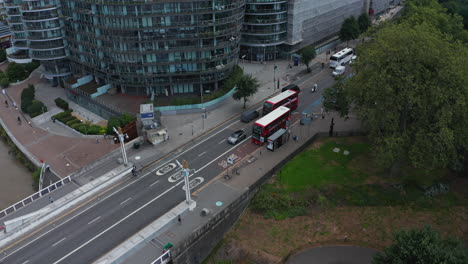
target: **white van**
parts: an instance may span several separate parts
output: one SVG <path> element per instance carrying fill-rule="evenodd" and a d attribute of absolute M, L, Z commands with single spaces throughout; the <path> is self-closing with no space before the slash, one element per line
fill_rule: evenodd
<path fill-rule="evenodd" d="M 344 74 L 346 69 L 345 66 L 337 66 L 333 72 L 332 71 L 332 76 L 337 77 L 335 76 L 339 76 L 343 74 Z"/>

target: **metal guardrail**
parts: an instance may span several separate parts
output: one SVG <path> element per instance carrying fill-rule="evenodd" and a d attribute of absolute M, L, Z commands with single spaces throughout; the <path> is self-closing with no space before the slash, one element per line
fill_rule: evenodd
<path fill-rule="evenodd" d="M 37 192 L 7 208 L 1 211 L 0 212 L 0 219 L 12 213 L 30 203 L 53 191 L 66 184 L 70 182 L 71 182 L 71 177 L 69 176 L 65 178 L 64 178 L 49 186 Z"/>
<path fill-rule="evenodd" d="M 169 263 L 171 259 L 171 257 L 170 250 L 167 251 L 162 255 L 151 263 L 152 264 L 162 264 Z"/>

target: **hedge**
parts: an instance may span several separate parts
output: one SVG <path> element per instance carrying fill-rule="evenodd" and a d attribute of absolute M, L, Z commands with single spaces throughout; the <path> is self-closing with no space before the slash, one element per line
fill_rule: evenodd
<path fill-rule="evenodd" d="M 47 112 L 47 108 L 42 102 L 37 100 L 33 100 L 31 104 L 27 107 L 27 112 L 32 118 L 41 114 Z"/>
<path fill-rule="evenodd" d="M 69 110 L 69 106 L 68 102 L 60 98 L 57 98 L 54 100 L 57 106 L 62 109 L 66 111 Z"/>
<path fill-rule="evenodd" d="M 74 119 L 73 119 L 67 122 L 66 123 L 67 126 L 72 126 L 72 125 L 77 123 L 81 123 L 81 121 L 76 118 Z"/>

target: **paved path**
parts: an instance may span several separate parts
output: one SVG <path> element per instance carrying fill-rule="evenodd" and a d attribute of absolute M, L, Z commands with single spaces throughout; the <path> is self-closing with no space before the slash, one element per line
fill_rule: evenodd
<path fill-rule="evenodd" d="M 308 249 L 290 257 L 286 262 L 286 264 L 311 264 L 309 263 L 318 264 L 371 264 L 373 256 L 379 251 L 374 249 L 351 246 L 328 246 L 322 247 Z"/>

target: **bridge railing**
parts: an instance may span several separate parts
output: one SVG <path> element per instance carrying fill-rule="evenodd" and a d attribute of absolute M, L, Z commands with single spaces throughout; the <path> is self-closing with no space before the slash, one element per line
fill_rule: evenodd
<path fill-rule="evenodd" d="M 165 264 L 170 262 L 171 258 L 170 250 L 167 251 L 163 253 L 165 254 L 163 254 L 151 263 L 152 264 Z"/>
<path fill-rule="evenodd" d="M 69 175 L 68 177 L 64 178 L 45 188 L 16 203 L 15 204 L 8 207 L 0 212 L 0 219 L 12 213 L 30 203 L 55 190 L 68 183 L 71 182 L 71 178 Z"/>

